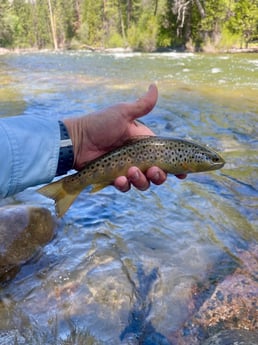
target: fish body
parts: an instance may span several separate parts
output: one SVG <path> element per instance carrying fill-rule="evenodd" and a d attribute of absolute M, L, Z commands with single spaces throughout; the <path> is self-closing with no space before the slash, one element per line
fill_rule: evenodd
<path fill-rule="evenodd" d="M 132 139 L 122 146 L 92 161 L 88 162 L 82 170 L 72 175 L 67 176 L 55 182 L 49 184 L 39 189 L 38 192 L 56 201 L 56 212 L 58 217 L 62 216 L 82 190 L 87 186 L 93 185 L 92 192 L 97 191 L 109 185 L 119 176 L 127 175 L 128 169 L 132 166 L 138 167 L 142 172 L 146 172 L 151 166 L 157 166 L 167 172 L 175 175 L 184 174 L 214 170 L 222 168 L 225 162 L 221 156 L 215 151 L 203 145 L 194 142 L 181 139 L 157 137 L 158 136 L 141 136 Z"/>

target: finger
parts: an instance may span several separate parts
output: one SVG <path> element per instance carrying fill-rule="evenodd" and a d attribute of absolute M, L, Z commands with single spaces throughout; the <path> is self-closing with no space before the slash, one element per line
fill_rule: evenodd
<path fill-rule="evenodd" d="M 128 120 L 132 122 L 134 120 L 150 112 L 154 107 L 157 101 L 158 97 L 158 90 L 156 85 L 155 84 L 151 84 L 146 94 L 141 97 L 136 101 L 131 103 L 126 103 L 127 111 L 126 115 L 128 119 Z"/>
<path fill-rule="evenodd" d="M 122 192 L 126 192 L 130 190 L 130 184 L 126 176 L 119 176 L 119 177 L 115 179 L 114 184 L 114 185 L 118 190 Z"/>
<path fill-rule="evenodd" d="M 180 174 L 178 175 L 174 175 L 178 178 L 180 179 L 184 179 L 188 176 L 185 174 Z"/>
<path fill-rule="evenodd" d="M 166 181 L 167 175 L 164 171 L 159 168 L 154 166 L 154 167 L 149 168 L 146 173 L 147 179 L 151 181 L 153 183 L 157 185 L 159 185 L 165 182 Z"/>
<path fill-rule="evenodd" d="M 136 167 L 133 167 L 129 168 L 127 175 L 128 180 L 138 189 L 142 191 L 143 191 L 149 188 L 150 183 L 149 182 L 145 175 Z"/>
<path fill-rule="evenodd" d="M 129 126 L 128 131 L 129 137 L 144 136 L 151 136 L 155 135 L 153 131 L 149 128 L 143 124 L 135 121 Z"/>

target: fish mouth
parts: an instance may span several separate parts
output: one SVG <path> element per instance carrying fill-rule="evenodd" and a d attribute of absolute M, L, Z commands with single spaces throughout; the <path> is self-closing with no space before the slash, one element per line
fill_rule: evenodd
<path fill-rule="evenodd" d="M 217 153 L 214 157 L 211 158 L 212 162 L 211 167 L 211 169 L 218 169 L 222 168 L 225 164 L 226 163 L 224 159 Z"/>
<path fill-rule="evenodd" d="M 220 158 L 221 159 L 217 162 L 212 161 L 214 162 L 213 163 L 210 168 L 209 170 L 214 170 L 221 169 L 225 164 L 226 163 L 224 159 Z"/>
<path fill-rule="evenodd" d="M 215 168 L 221 169 L 225 164 L 225 162 L 221 162 L 215 165 L 217 167 Z"/>

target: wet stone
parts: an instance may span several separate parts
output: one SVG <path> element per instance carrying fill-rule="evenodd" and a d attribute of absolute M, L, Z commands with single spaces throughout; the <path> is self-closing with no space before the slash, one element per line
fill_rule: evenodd
<path fill-rule="evenodd" d="M 9 279 L 9 272 L 13 271 L 17 272 L 17 267 L 24 263 L 33 257 L 39 248 L 48 243 L 53 237 L 55 229 L 55 221 L 48 209 L 41 207 L 36 207 L 24 205 L 17 205 L 13 206 L 0 207 L 0 283 Z"/>
<path fill-rule="evenodd" d="M 246 330 L 227 330 L 220 332 L 217 334 L 206 340 L 203 344 L 204 345 L 257 345 L 258 343 L 258 331 L 253 331 L 253 332 Z"/>
<path fill-rule="evenodd" d="M 208 295 L 204 294 L 205 298 L 203 302 L 200 306 L 185 323 L 182 329 L 177 332 L 170 338 L 173 345 L 233 345 L 258 345 L 258 320 L 257 313 L 258 307 L 257 303 L 258 285 L 257 275 L 258 253 L 258 247 L 256 243 L 251 243 L 247 250 L 241 249 L 238 250 L 239 264 L 237 268 L 230 274 L 224 277 L 211 291 Z"/>

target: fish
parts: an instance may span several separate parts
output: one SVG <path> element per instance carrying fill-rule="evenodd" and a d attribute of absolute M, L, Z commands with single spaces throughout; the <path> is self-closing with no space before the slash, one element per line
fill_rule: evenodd
<path fill-rule="evenodd" d="M 137 136 L 127 141 L 124 145 L 113 150 L 87 163 L 84 168 L 76 173 L 66 176 L 56 181 L 44 186 L 37 190 L 37 192 L 55 201 L 55 208 L 57 217 L 62 217 L 83 189 L 92 184 L 91 192 L 96 192 L 109 185 L 119 176 L 126 176 L 128 169 L 132 166 L 137 166 L 144 174 L 151 166 L 156 166 L 168 173 L 176 175 L 210 171 L 222 168 L 225 163 L 224 159 L 214 150 L 202 144 L 192 141 L 176 138 L 169 138 L 157 136 Z"/>

